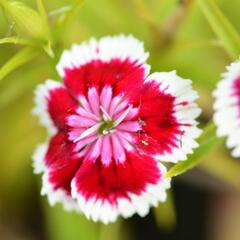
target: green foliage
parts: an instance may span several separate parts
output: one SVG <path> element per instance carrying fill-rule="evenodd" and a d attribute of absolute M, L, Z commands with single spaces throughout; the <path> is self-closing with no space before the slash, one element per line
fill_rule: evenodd
<path fill-rule="evenodd" d="M 213 146 L 215 146 L 219 141 L 220 143 L 220 139 L 217 138 L 215 134 L 216 129 L 213 123 L 210 123 L 206 128 L 203 133 L 201 137 L 199 139 L 199 146 L 196 150 L 195 148 L 194 154 L 190 155 L 186 161 L 182 161 L 173 166 L 168 172 L 166 176 L 168 178 L 174 177 L 187 171 L 199 164 L 202 158 L 207 152 L 211 150 Z"/>
<path fill-rule="evenodd" d="M 24 64 L 30 61 L 36 56 L 38 52 L 34 49 L 28 48 L 26 48 L 22 50 L 15 55 L 8 61 L 4 64 L 0 70 L 0 81 L 8 74 L 12 71 Z"/>
<path fill-rule="evenodd" d="M 36 38 L 37 39 L 45 39 L 48 35 L 48 31 L 46 23 L 43 20 L 40 14 L 36 11 L 19 1 L 6 1 L 0 0 L 0 4 L 4 9 L 17 26 L 19 33 Z"/>
<path fill-rule="evenodd" d="M 39 13 L 42 19 L 42 22 L 45 22 L 46 27 L 48 24 L 48 18 L 47 14 L 48 15 L 45 8 L 43 1 L 44 0 L 36 0 Z"/>
<path fill-rule="evenodd" d="M 229 55 L 234 59 L 238 58 L 240 54 L 240 36 L 236 30 L 229 21 L 220 10 L 214 0 L 199 0 L 199 4 L 201 7 L 207 19 L 213 30 L 221 41 Z"/>
<path fill-rule="evenodd" d="M 8 43 L 12 44 L 27 45 L 31 45 L 31 41 L 30 40 L 18 37 L 8 37 L 0 39 L 0 44 L 6 44 Z"/>
<path fill-rule="evenodd" d="M 71 5 L 69 10 L 62 14 L 59 19 L 59 24 L 62 25 L 64 26 L 62 27 L 68 27 L 65 25 L 69 24 L 73 17 L 78 13 L 82 6 L 84 2 L 84 0 L 77 0 Z"/>

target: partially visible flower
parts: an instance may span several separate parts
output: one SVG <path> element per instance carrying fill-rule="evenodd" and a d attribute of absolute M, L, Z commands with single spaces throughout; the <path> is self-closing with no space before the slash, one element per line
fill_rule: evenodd
<path fill-rule="evenodd" d="M 216 89 L 213 94 L 215 98 L 214 109 L 215 113 L 214 114 L 214 120 L 217 126 L 217 136 L 227 136 L 227 147 L 232 149 L 232 157 L 240 157 L 240 61 L 236 61 L 227 67 L 227 72 L 223 74 L 222 80 L 218 84 Z"/>
<path fill-rule="evenodd" d="M 192 153 L 192 149 L 198 146 L 194 139 L 200 135 L 195 119 L 200 114 L 200 110 L 194 102 L 198 95 L 192 89 L 190 80 L 185 80 L 177 76 L 175 72 L 168 72 L 156 73 L 149 75 L 150 67 L 145 62 L 149 54 L 144 51 L 143 44 L 131 36 L 122 36 L 105 37 L 97 41 L 93 39 L 80 45 L 73 45 L 72 49 L 64 52 L 57 67 L 58 72 L 63 79 L 63 84 L 52 80 L 47 80 L 45 84 L 39 85 L 36 90 L 34 113 L 39 116 L 41 122 L 48 130 L 50 137 L 49 141 L 39 147 L 34 155 L 34 165 L 36 173 L 43 172 L 43 182 L 42 193 L 47 195 L 51 205 L 61 201 L 67 209 L 76 209 L 95 221 L 100 220 L 106 223 L 117 220 L 118 214 L 128 218 L 137 212 L 142 217 L 148 213 L 150 206 L 156 206 L 159 201 L 166 201 L 166 190 L 169 186 L 169 180 L 164 178 L 166 169 L 158 160 L 173 162 L 186 159 L 187 154 Z"/>

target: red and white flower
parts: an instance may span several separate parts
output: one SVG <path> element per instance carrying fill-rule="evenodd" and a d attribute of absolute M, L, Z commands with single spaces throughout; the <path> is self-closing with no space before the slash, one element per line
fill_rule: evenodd
<path fill-rule="evenodd" d="M 186 159 L 187 154 L 192 153 L 192 149 L 198 146 L 194 139 L 199 136 L 200 131 L 197 127 L 196 117 L 201 113 L 195 102 L 198 94 L 192 89 L 190 80 L 185 80 L 177 76 L 175 72 L 168 72 L 156 73 L 149 75 L 150 66 L 145 63 L 148 56 L 143 47 L 143 43 L 131 36 L 121 36 L 105 37 L 97 41 L 93 39 L 80 45 L 74 45 L 71 49 L 64 52 L 57 66 L 57 70 L 63 79 L 63 83 L 50 80 L 36 88 L 36 92 L 34 113 L 39 116 L 41 122 L 48 130 L 50 136 L 48 142 L 38 147 L 33 157 L 35 172 L 39 173 L 43 172 L 43 182 L 42 193 L 47 195 L 51 205 L 61 201 L 66 209 L 76 209 L 95 221 L 99 220 L 105 223 L 115 221 L 118 216 L 129 217 L 136 213 L 143 217 L 148 213 L 150 206 L 156 206 L 159 201 L 165 201 L 166 197 L 165 191 L 169 186 L 169 180 L 164 178 L 166 169 L 158 160 L 173 162 Z"/>
<path fill-rule="evenodd" d="M 240 61 L 236 61 L 227 67 L 227 72 L 223 74 L 222 80 L 218 84 L 216 89 L 213 94 L 215 98 L 214 109 L 215 111 L 214 116 L 214 120 L 217 126 L 217 136 L 227 136 L 227 147 L 232 149 L 232 157 L 240 157 Z"/>

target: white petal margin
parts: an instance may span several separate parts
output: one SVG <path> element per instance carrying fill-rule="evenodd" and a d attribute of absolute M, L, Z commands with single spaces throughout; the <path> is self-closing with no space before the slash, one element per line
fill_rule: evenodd
<path fill-rule="evenodd" d="M 56 81 L 52 80 L 47 80 L 44 84 L 40 84 L 36 87 L 35 91 L 34 104 L 35 102 L 34 107 L 32 111 L 33 115 L 34 115 L 38 116 L 40 123 L 42 126 L 46 127 L 48 132 L 50 136 L 53 136 L 57 131 L 56 127 L 55 127 L 53 122 L 48 112 L 47 105 L 47 100 L 49 97 L 49 91 L 63 86 L 62 84 Z"/>
<path fill-rule="evenodd" d="M 171 162 L 175 163 L 187 159 L 187 154 L 193 153 L 193 149 L 199 146 L 195 139 L 199 137 L 202 131 L 197 127 L 198 123 L 195 119 L 201 114 L 201 110 L 195 102 L 198 97 L 197 92 L 192 89 L 192 80 L 184 79 L 178 76 L 174 70 L 170 72 L 157 72 L 149 75 L 145 82 L 150 82 L 152 81 L 158 83 L 160 91 L 167 93 L 175 97 L 175 102 L 174 115 L 178 123 L 183 124 L 190 124 L 190 126 L 182 126 L 180 127 L 182 134 L 178 136 L 179 143 L 178 146 L 171 149 L 172 151 L 168 153 L 160 154 L 156 155 L 155 158 L 162 161 Z M 186 102 L 189 103 L 185 105 L 181 105 L 182 102 Z"/>
<path fill-rule="evenodd" d="M 39 144 L 36 148 L 32 156 L 33 164 L 34 173 L 37 174 L 42 173 L 47 169 L 45 164 L 44 161 L 45 155 L 46 155 L 49 143 L 50 142 L 44 142 L 46 143 Z"/>
<path fill-rule="evenodd" d="M 41 194 L 42 196 L 47 195 L 48 201 L 50 205 L 50 206 L 54 206 L 57 203 L 62 203 L 63 206 L 66 211 L 73 211 L 81 212 L 77 203 L 77 201 L 70 196 L 66 194 L 64 190 L 60 189 L 55 190 L 52 184 L 49 180 L 49 174 L 47 170 L 43 175 L 42 178 L 42 185 Z"/>
<path fill-rule="evenodd" d="M 108 36 L 104 37 L 97 41 L 96 39 L 92 38 L 89 41 L 78 44 L 80 45 L 74 44 L 70 50 L 65 50 L 62 55 L 58 64 L 57 65 L 57 70 L 60 76 L 64 79 L 65 73 L 65 68 L 72 69 L 86 64 L 94 60 L 101 60 L 104 62 L 108 62 L 113 59 L 117 58 L 123 60 L 128 59 L 133 62 L 133 61 L 139 64 L 144 64 L 145 68 L 145 77 L 149 74 L 150 70 L 150 66 L 144 63 L 148 59 L 149 53 L 144 51 L 144 44 L 140 41 L 131 35 L 126 36 L 124 35 L 118 35 L 116 36 Z"/>
<path fill-rule="evenodd" d="M 215 98 L 214 107 L 213 105 L 214 110 L 214 114 L 213 118 L 215 123 L 217 126 L 217 134 L 219 137 L 226 136 L 227 138 L 227 147 L 232 149 L 231 153 L 233 157 L 240 157 L 240 112 L 239 105 L 236 103 L 239 101 L 238 96 L 234 95 L 234 83 L 237 78 L 240 77 L 240 60 L 231 64 L 227 68 L 227 72 L 222 75 L 222 80 L 220 80 L 213 94 Z"/>
<path fill-rule="evenodd" d="M 118 198 L 116 206 L 111 205 L 109 202 L 100 200 L 93 198 L 87 201 L 80 193 L 78 193 L 75 180 L 73 179 L 71 184 L 72 188 L 72 197 L 76 199 L 78 203 L 80 210 L 85 214 L 88 219 L 91 219 L 95 222 L 100 221 L 106 224 L 111 222 L 115 222 L 118 217 L 121 216 L 125 218 L 129 218 L 136 213 L 140 216 L 143 217 L 148 214 L 151 207 L 155 207 L 159 204 L 157 203 L 166 201 L 167 196 L 166 191 L 170 186 L 170 179 L 164 178 L 166 172 L 166 168 L 162 164 L 158 163 L 159 169 L 163 175 L 163 179 L 159 180 L 158 184 L 149 184 L 144 192 L 140 195 L 129 193 L 130 199 Z"/>

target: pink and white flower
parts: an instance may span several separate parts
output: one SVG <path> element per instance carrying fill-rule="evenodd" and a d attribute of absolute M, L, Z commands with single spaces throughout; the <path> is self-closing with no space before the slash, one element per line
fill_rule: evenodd
<path fill-rule="evenodd" d="M 223 74 L 222 80 L 218 84 L 216 89 L 213 94 L 215 98 L 214 109 L 214 120 L 217 126 L 217 136 L 227 136 L 227 141 L 226 143 L 228 148 L 232 149 L 232 157 L 240 157 L 240 62 L 239 60 L 227 66 L 227 72 Z"/>
<path fill-rule="evenodd" d="M 198 94 L 192 90 L 191 81 L 178 77 L 175 72 L 165 72 L 149 74 L 151 67 L 145 63 L 148 56 L 143 47 L 143 43 L 131 36 L 121 36 L 105 37 L 97 41 L 93 39 L 80 45 L 74 45 L 70 50 L 64 51 L 56 68 L 63 79 L 63 83 L 50 80 L 36 88 L 34 113 L 39 116 L 41 122 L 49 131 L 49 140 L 38 147 L 33 157 L 35 172 L 39 173 L 43 172 L 43 182 L 42 193 L 47 195 L 51 205 L 61 201 L 66 209 L 74 209 L 84 213 L 89 218 L 106 223 L 115 221 L 118 216 L 129 217 L 136 213 L 143 217 L 148 213 L 150 206 L 156 206 L 159 201 L 166 201 L 166 190 L 169 186 L 169 179 L 165 179 L 166 168 L 158 160 L 173 162 L 186 159 L 187 154 L 192 153 L 192 149 L 198 146 L 194 139 L 200 135 L 196 120 L 201 111 L 194 102 Z"/>

